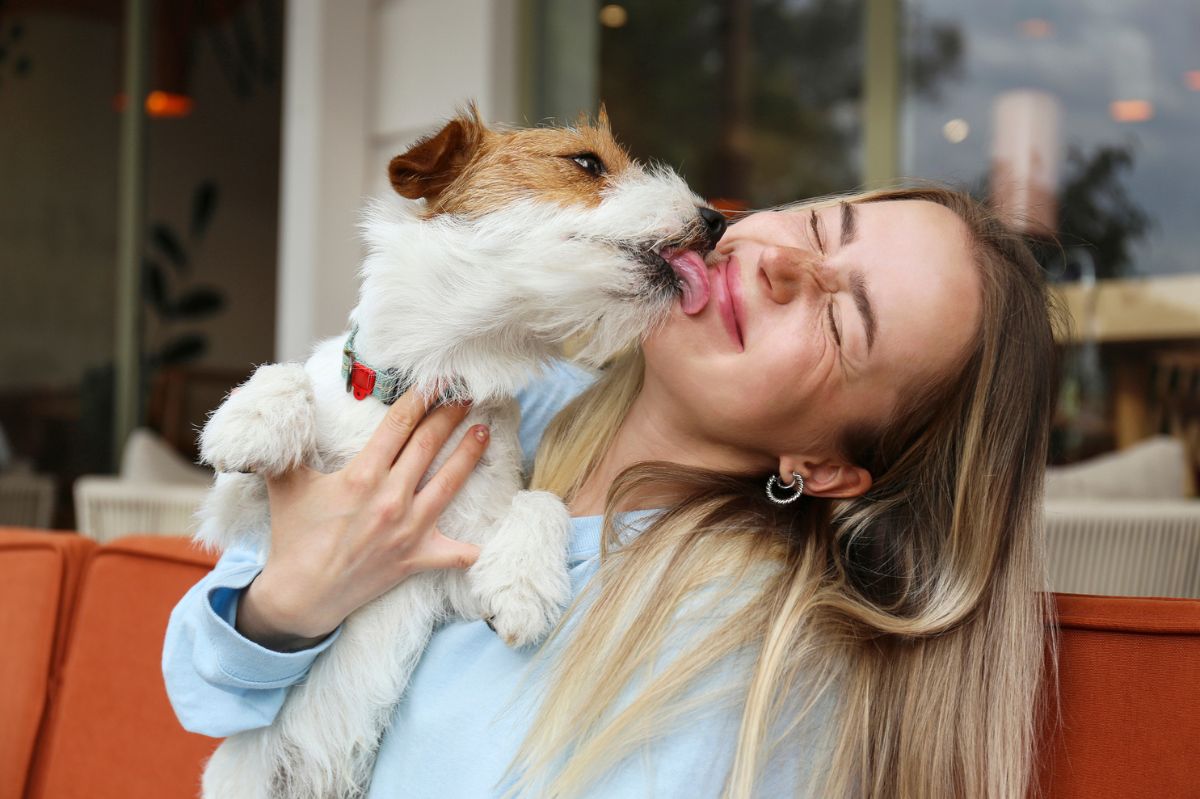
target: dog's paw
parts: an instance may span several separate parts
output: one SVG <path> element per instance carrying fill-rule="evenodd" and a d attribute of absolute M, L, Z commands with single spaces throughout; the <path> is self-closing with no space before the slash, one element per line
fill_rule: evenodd
<path fill-rule="evenodd" d="M 535 590 L 526 580 L 501 588 L 487 596 L 481 597 L 486 624 L 511 647 L 517 648 L 538 642 L 554 627 L 562 613 L 568 597 L 567 593 L 548 595 L 544 592 Z"/>
<path fill-rule="evenodd" d="M 303 366 L 296 364 L 269 364 L 259 367 L 249 380 L 233 392 L 210 417 L 201 434 L 200 445 L 201 459 L 219 472 L 252 472 L 267 476 L 280 475 L 302 464 L 316 451 L 316 425 L 313 389 Z"/>
<path fill-rule="evenodd" d="M 472 591 L 482 609 L 482 615 L 506 643 L 515 648 L 537 642 L 554 627 L 570 598 L 570 580 L 566 555 L 566 546 L 571 524 L 569 514 L 560 498 L 543 491 L 521 491 L 514 496 L 509 511 L 484 543 L 478 560 L 467 573 Z"/>

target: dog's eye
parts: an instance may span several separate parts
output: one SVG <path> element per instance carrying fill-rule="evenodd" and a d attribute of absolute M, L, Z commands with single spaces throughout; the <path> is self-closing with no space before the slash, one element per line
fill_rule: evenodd
<path fill-rule="evenodd" d="M 595 154 L 589 153 L 585 153 L 573 156 L 570 156 L 571 160 L 591 175 L 597 177 L 604 175 L 606 171 L 604 164 Z"/>

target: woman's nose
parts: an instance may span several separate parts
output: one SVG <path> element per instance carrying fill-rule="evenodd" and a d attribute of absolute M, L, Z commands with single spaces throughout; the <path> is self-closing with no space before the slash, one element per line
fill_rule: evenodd
<path fill-rule="evenodd" d="M 780 246 L 771 246 L 764 249 L 760 255 L 759 264 L 768 282 L 768 292 L 772 300 L 780 304 L 791 302 L 806 291 L 821 290 L 818 271 L 819 260 L 814 254 L 802 249 Z"/>

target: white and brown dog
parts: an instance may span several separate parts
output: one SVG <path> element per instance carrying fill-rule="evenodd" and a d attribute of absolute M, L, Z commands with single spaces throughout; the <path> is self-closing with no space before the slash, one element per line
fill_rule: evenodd
<path fill-rule="evenodd" d="M 559 497 L 523 489 L 514 393 L 575 334 L 588 334 L 581 358 L 598 365 L 654 328 L 695 276 L 725 227 L 721 214 L 705 206 L 671 170 L 639 166 L 614 140 L 602 111 L 598 125 L 501 131 L 484 126 L 473 107 L 389 163 L 395 194 L 370 206 L 363 228 L 370 251 L 362 267 L 361 293 L 347 334 L 321 343 L 305 364 L 264 365 L 214 412 L 202 434 L 202 457 L 220 472 L 201 512 L 200 540 L 211 547 L 268 546 L 269 522 L 264 476 L 279 475 L 302 463 L 325 472 L 338 469 L 363 447 L 396 396 L 406 388 L 473 401 L 473 407 L 431 469 L 436 470 L 471 424 L 486 423 L 492 431 L 488 452 L 438 522 L 446 535 L 479 545 L 482 553 L 471 570 L 426 572 L 412 577 L 347 618 L 339 640 L 316 660 L 306 681 L 294 686 L 273 725 L 231 736 L 217 749 L 204 772 L 205 799 L 346 799 L 364 794 L 380 737 L 435 624 L 450 612 L 466 618 L 490 618 L 498 634 L 513 647 L 536 642 L 555 624 L 570 594 L 565 552 L 571 521 Z"/>

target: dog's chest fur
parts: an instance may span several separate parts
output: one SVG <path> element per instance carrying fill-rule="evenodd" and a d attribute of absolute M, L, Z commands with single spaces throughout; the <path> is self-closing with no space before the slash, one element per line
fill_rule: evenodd
<path fill-rule="evenodd" d="M 388 407 L 372 395 L 360 401 L 349 391 L 341 372 L 344 335 L 320 342 L 304 366 L 313 388 L 318 432 L 317 446 L 320 462 L 314 466 L 329 473 L 340 469 L 361 450 L 387 413 Z"/>

